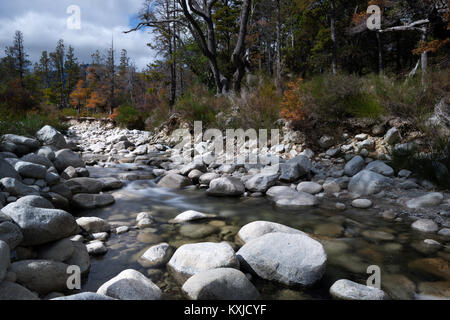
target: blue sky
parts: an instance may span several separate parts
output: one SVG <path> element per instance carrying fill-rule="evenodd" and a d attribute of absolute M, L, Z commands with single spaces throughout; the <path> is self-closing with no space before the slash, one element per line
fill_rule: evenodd
<path fill-rule="evenodd" d="M 143 0 L 11 0 L 0 0 L 0 57 L 4 56 L 4 49 L 12 43 L 15 30 L 20 30 L 24 33 L 25 49 L 33 62 L 38 61 L 42 50 L 53 51 L 59 39 L 64 39 L 65 43 L 74 47 L 80 62 L 90 62 L 90 57 L 93 52 L 98 49 L 105 53 L 110 44 L 113 36 L 118 59 L 120 49 L 126 49 L 129 55 L 134 61 L 140 70 L 155 59 L 155 54 L 146 44 L 152 41 L 151 30 L 142 31 L 125 34 L 123 32 L 138 23 L 136 16 L 142 6 Z M 81 10 L 81 30 L 71 30 L 67 28 L 67 20 L 70 16 L 67 12 L 67 8 L 71 5 L 78 5 Z"/>

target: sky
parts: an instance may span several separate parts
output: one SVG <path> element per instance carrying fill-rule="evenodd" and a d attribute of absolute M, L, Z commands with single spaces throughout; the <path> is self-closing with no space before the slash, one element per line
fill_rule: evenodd
<path fill-rule="evenodd" d="M 151 29 L 126 34 L 122 33 L 135 25 L 137 21 L 136 15 L 142 6 L 143 0 L 0 0 L 0 57 L 4 56 L 5 46 L 12 46 L 15 30 L 21 30 L 24 36 L 25 49 L 33 63 L 39 61 L 42 51 L 46 50 L 50 52 L 54 50 L 59 39 L 63 39 L 67 48 L 70 44 L 75 48 L 75 52 L 79 62 L 89 63 L 93 52 L 98 49 L 104 54 L 111 44 L 113 38 L 116 51 L 116 59 L 119 60 L 120 50 L 126 49 L 130 58 L 134 61 L 138 69 L 143 69 L 148 64 L 155 60 L 156 54 L 146 44 L 151 42 Z M 74 5 L 80 8 L 80 29 L 68 28 L 78 19 L 74 19 L 73 11 L 68 13 L 68 8 Z"/>

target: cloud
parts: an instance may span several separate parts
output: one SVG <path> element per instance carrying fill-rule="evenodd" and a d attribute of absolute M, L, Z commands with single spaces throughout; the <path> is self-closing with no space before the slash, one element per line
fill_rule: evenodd
<path fill-rule="evenodd" d="M 38 0 L 34 1 L 24 0 L 1 0 L 0 5 L 0 48 L 3 49 L 12 44 L 15 30 L 20 30 L 24 33 L 25 48 L 33 62 L 38 61 L 42 51 L 53 51 L 59 39 L 63 39 L 66 45 L 72 45 L 80 62 L 89 63 L 91 54 L 97 49 L 104 53 L 111 44 L 113 37 L 116 50 L 117 60 L 121 49 L 126 49 L 128 53 L 139 69 L 145 68 L 147 64 L 154 60 L 155 54 L 146 44 L 151 42 L 152 36 L 149 30 L 124 34 L 123 31 L 130 29 L 130 21 L 136 21 L 135 16 L 141 7 L 143 0 Z M 81 30 L 70 30 L 67 26 L 67 20 L 70 16 L 66 9 L 71 5 L 78 5 L 81 10 Z M 1 49 L 0 56 L 5 55 Z"/>

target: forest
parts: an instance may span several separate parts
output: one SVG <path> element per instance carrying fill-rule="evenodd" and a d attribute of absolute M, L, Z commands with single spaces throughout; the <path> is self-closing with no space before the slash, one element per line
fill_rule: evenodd
<path fill-rule="evenodd" d="M 46 117 L 75 116 L 109 117 L 130 128 L 154 128 L 177 113 L 187 119 L 200 120 L 211 126 L 270 127 L 280 118 L 290 120 L 294 126 L 301 127 L 315 121 L 320 123 L 335 122 L 350 117 L 371 118 L 392 115 L 410 118 L 419 126 L 441 98 L 449 97 L 449 12 L 447 0 L 374 0 L 370 1 L 312 0 L 145 0 L 137 15 L 139 23 L 127 33 L 143 30 L 149 31 L 149 47 L 157 51 L 157 59 L 144 70 L 138 70 L 125 51 L 112 45 L 93 52 L 91 61 L 79 61 L 74 47 L 60 39 L 55 48 L 42 52 L 39 62 L 32 64 L 26 51 L 26 40 L 20 30 L 11 36 L 11 43 L 0 62 L 0 103 L 2 119 L 18 118 L 36 121 L 38 115 Z M 381 29 L 372 30 L 366 25 L 372 14 L 366 10 L 371 4 L 380 7 Z"/>

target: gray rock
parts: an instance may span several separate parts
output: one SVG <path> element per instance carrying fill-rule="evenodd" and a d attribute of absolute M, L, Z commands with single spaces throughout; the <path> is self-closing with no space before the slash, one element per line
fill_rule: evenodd
<path fill-rule="evenodd" d="M 39 192 L 35 189 L 24 184 L 17 179 L 11 178 L 4 178 L 0 180 L 0 187 L 4 190 L 2 191 L 8 192 L 11 196 L 20 197 L 26 196 L 29 195 L 39 195 Z"/>
<path fill-rule="evenodd" d="M 297 187 L 297 191 L 304 192 L 314 195 L 320 193 L 323 189 L 323 188 L 320 184 L 313 182 L 301 182 Z"/>
<path fill-rule="evenodd" d="M 384 142 L 389 145 L 394 145 L 401 140 L 400 133 L 398 129 L 394 127 L 389 130 L 384 137 Z"/>
<path fill-rule="evenodd" d="M 162 295 L 161 291 L 152 281 L 136 270 L 129 269 L 120 273 L 119 275 L 105 283 L 97 290 L 97 293 L 103 295 L 116 299 L 123 300 L 160 300 Z"/>
<path fill-rule="evenodd" d="M 323 186 L 323 188 L 326 194 L 331 195 L 340 192 L 341 189 L 339 184 L 336 181 L 332 180 L 334 181 L 329 181 L 324 183 Z"/>
<path fill-rule="evenodd" d="M 209 185 L 211 181 L 220 177 L 221 176 L 215 173 L 205 173 L 199 178 L 199 182 L 200 184 L 204 184 L 209 186 Z"/>
<path fill-rule="evenodd" d="M 260 173 L 255 175 L 245 182 L 245 185 L 246 189 L 252 192 L 259 192 L 264 193 L 278 181 L 279 175 L 278 173 Z"/>
<path fill-rule="evenodd" d="M 310 173 L 312 166 L 311 161 L 309 157 L 302 155 L 300 155 L 284 163 L 278 164 L 281 172 L 280 179 L 282 181 L 291 182 L 295 181 L 304 176 Z"/>
<path fill-rule="evenodd" d="M 43 145 L 48 146 L 52 146 L 58 149 L 63 149 L 67 147 L 67 144 L 65 139 L 63 135 L 53 127 L 47 125 L 42 128 L 36 133 L 36 137 Z"/>
<path fill-rule="evenodd" d="M 183 223 L 193 221 L 207 219 L 213 218 L 218 216 L 211 214 L 207 214 L 192 210 L 188 210 L 176 216 L 173 220 L 173 222 L 179 223 Z"/>
<path fill-rule="evenodd" d="M 86 194 L 80 193 L 82 194 L 77 194 L 73 196 L 72 202 L 77 208 L 84 209 L 91 209 L 104 207 L 112 204 L 115 202 L 115 198 L 112 195 L 108 194 Z"/>
<path fill-rule="evenodd" d="M 172 189 L 181 189 L 191 185 L 191 183 L 189 179 L 181 175 L 172 173 L 169 173 L 160 180 L 157 184 L 160 187 Z"/>
<path fill-rule="evenodd" d="M 53 167 L 53 163 L 46 157 L 42 155 L 31 153 L 22 157 L 21 160 L 25 162 L 33 163 L 38 165 L 42 165 L 46 167 L 47 169 L 51 167 Z"/>
<path fill-rule="evenodd" d="M 45 157 L 52 162 L 55 160 L 55 154 L 52 148 L 48 146 L 42 146 L 36 153 L 37 155 Z"/>
<path fill-rule="evenodd" d="M 206 193 L 211 196 L 241 196 L 245 191 L 245 187 L 243 183 L 239 179 L 228 177 L 223 177 L 216 179 L 212 180 L 210 184 L 209 189 L 207 189 Z"/>
<path fill-rule="evenodd" d="M 364 169 L 365 163 L 364 159 L 360 156 L 355 156 L 348 162 L 347 163 L 344 168 L 344 174 L 350 177 L 352 177 Z"/>
<path fill-rule="evenodd" d="M 15 223 L 20 226 L 23 234 L 23 238 L 22 245 L 29 246 L 45 244 L 53 241 L 68 237 L 75 234 L 77 230 L 77 226 L 75 220 L 72 215 L 62 210 L 29 206 L 29 205 L 19 202 L 12 203 L 2 209 L 4 213 L 14 220 Z"/>
<path fill-rule="evenodd" d="M 96 293 L 88 292 L 85 292 L 77 294 L 68 296 L 59 297 L 51 299 L 52 300 L 65 301 L 88 301 L 113 300 L 117 300 L 110 297 Z"/>
<path fill-rule="evenodd" d="M 107 221 L 97 217 L 84 217 L 77 219 L 76 222 L 81 228 L 90 233 L 92 233 L 109 232 L 111 228 L 110 224 Z"/>
<path fill-rule="evenodd" d="M 115 178 L 99 178 L 101 179 L 96 179 L 103 183 L 103 191 L 108 191 L 112 190 L 121 189 L 123 186 L 123 182 Z"/>
<path fill-rule="evenodd" d="M 272 233 L 277 233 L 300 234 L 306 234 L 302 232 L 302 231 L 288 227 L 284 225 L 272 222 L 262 221 L 255 221 L 244 226 L 240 229 L 237 235 L 238 238 L 241 242 L 246 243 L 267 234 Z"/>
<path fill-rule="evenodd" d="M 15 165 L 15 169 L 22 177 L 38 179 L 44 179 L 46 175 L 47 171 L 46 167 L 44 166 L 28 162 L 18 161 Z"/>
<path fill-rule="evenodd" d="M 346 300 L 384 300 L 388 298 L 385 292 L 379 289 L 359 284 L 349 280 L 342 279 L 335 282 L 330 289 L 330 293 L 334 298 Z"/>
<path fill-rule="evenodd" d="M 390 177 L 394 176 L 394 169 L 383 162 L 383 161 L 378 160 L 372 162 L 367 165 L 366 170 L 368 170 Z"/>
<path fill-rule="evenodd" d="M 319 242 L 303 234 L 271 233 L 257 238 L 245 244 L 237 253 L 238 259 L 243 267 L 264 279 L 281 283 L 288 286 L 297 285 L 309 286 L 321 279 L 325 271 L 327 256 L 323 247 Z"/>
<path fill-rule="evenodd" d="M 0 179 L 7 178 L 13 178 L 19 180 L 21 179 L 20 175 L 10 163 L 0 158 Z"/>
<path fill-rule="evenodd" d="M 448 238 L 450 238 L 450 228 L 445 228 L 441 229 L 438 233 L 438 235 Z"/>
<path fill-rule="evenodd" d="M 51 292 L 59 292 L 67 290 L 67 282 L 68 276 L 67 271 L 68 265 L 60 262 L 41 260 L 23 260 L 11 264 L 11 270 L 17 274 L 17 282 L 32 291 L 42 294 L 47 294 Z"/>
<path fill-rule="evenodd" d="M 60 176 L 56 173 L 51 172 L 47 172 L 45 178 L 45 180 L 49 186 L 53 186 L 59 183 L 60 179 Z"/>
<path fill-rule="evenodd" d="M 103 183 L 100 180 L 86 177 L 81 177 L 79 178 L 75 178 L 67 181 L 66 184 L 74 195 L 77 194 L 81 193 L 88 194 L 96 194 L 100 192 L 101 192 L 104 187 Z"/>
<path fill-rule="evenodd" d="M 286 186 L 274 186 L 267 191 L 266 194 L 270 199 L 275 200 L 279 198 L 288 197 L 295 197 L 297 194 L 296 190 Z"/>
<path fill-rule="evenodd" d="M 36 140 L 31 138 L 20 136 L 12 134 L 7 134 L 2 136 L 3 141 L 9 142 L 15 144 L 16 148 L 12 152 L 21 154 L 22 155 L 26 154 L 32 151 L 36 150 L 40 147 L 40 143 Z"/>
<path fill-rule="evenodd" d="M 2 281 L 4 282 L 0 282 L 0 301 L 14 301 L 37 300 L 41 300 L 36 295 L 26 288 L 16 283 L 11 282 L 7 281 Z"/>
<path fill-rule="evenodd" d="M 310 207 L 319 205 L 319 199 L 314 196 L 310 194 L 302 192 L 297 192 L 293 191 L 296 193 L 285 194 L 287 195 L 281 195 L 274 199 L 276 206 L 289 209 L 293 209 L 306 207 Z"/>
<path fill-rule="evenodd" d="M 72 193 L 70 188 L 64 183 L 58 183 L 58 184 L 51 186 L 50 191 L 54 193 L 58 194 L 69 200 L 72 199 Z"/>
<path fill-rule="evenodd" d="M 326 149 L 330 147 L 334 144 L 334 138 L 330 136 L 324 135 L 326 136 L 322 136 L 319 141 L 319 144 L 321 148 Z"/>
<path fill-rule="evenodd" d="M 163 266 L 169 261 L 171 256 L 173 252 L 168 243 L 162 243 L 151 247 L 140 257 L 138 261 L 143 267 L 148 268 L 155 268 Z"/>
<path fill-rule="evenodd" d="M 230 245 L 226 242 L 218 243 L 214 243 L 206 242 L 208 243 L 187 244 L 178 248 L 167 265 L 173 276 L 179 283 L 183 283 L 192 276 L 202 271 L 219 268 L 239 268 L 239 262 L 234 251 Z"/>
<path fill-rule="evenodd" d="M 432 220 L 428 219 L 420 219 L 416 221 L 410 226 L 414 229 L 418 231 L 424 232 L 431 233 L 437 232 L 439 229 L 438 225 Z"/>
<path fill-rule="evenodd" d="M 430 207 L 434 207 L 437 206 L 443 202 L 444 196 L 440 193 L 429 193 L 425 195 L 420 197 L 409 200 L 406 204 L 408 208 L 413 209 Z"/>
<path fill-rule="evenodd" d="M 73 246 L 74 250 L 72 256 L 65 262 L 69 265 L 75 265 L 79 267 L 82 275 L 86 275 L 89 272 L 91 264 L 90 263 L 90 257 L 86 247 L 83 243 L 74 241 L 72 241 Z"/>
<path fill-rule="evenodd" d="M 365 209 L 372 207 L 373 204 L 371 200 L 367 199 L 356 199 L 352 201 L 352 206 L 356 208 Z"/>
<path fill-rule="evenodd" d="M 20 227 L 11 221 L 1 221 L 1 217 L 0 219 L 0 240 L 6 242 L 9 246 L 11 250 L 14 250 L 21 243 L 23 239 L 23 235 L 21 230 Z"/>
<path fill-rule="evenodd" d="M 8 267 L 9 269 L 10 263 L 10 249 L 7 243 L 1 240 L 0 241 L 0 283 L 5 279 L 7 272 Z"/>
<path fill-rule="evenodd" d="M 218 268 L 197 273 L 185 282 L 182 288 L 183 292 L 191 299 L 196 300 L 256 300 L 259 296 L 258 290 L 254 286 L 241 271 L 231 268 Z"/>
<path fill-rule="evenodd" d="M 404 169 L 403 169 L 399 171 L 398 176 L 398 177 L 403 178 L 409 178 L 407 177 L 411 176 L 412 172 L 408 170 Z"/>
<path fill-rule="evenodd" d="M 194 170 L 198 170 L 202 172 L 206 171 L 206 168 L 203 162 L 197 161 L 193 161 L 195 162 L 191 162 L 191 163 L 184 166 L 180 169 L 180 174 L 186 176 L 192 171 Z"/>
<path fill-rule="evenodd" d="M 362 195 L 370 195 L 378 193 L 384 190 L 388 190 L 392 187 L 393 183 L 392 179 L 386 177 L 375 172 L 367 170 L 363 170 L 351 178 L 348 186 L 348 190 L 352 193 Z"/>
<path fill-rule="evenodd" d="M 61 173 L 61 177 L 64 179 L 68 180 L 76 178 L 78 175 L 75 168 L 69 166 Z"/>
<path fill-rule="evenodd" d="M 42 246 L 38 251 L 38 258 L 41 260 L 49 260 L 62 262 L 66 261 L 71 258 L 74 252 L 74 246 L 72 241 L 67 238 Z"/>
<path fill-rule="evenodd" d="M 84 163 L 78 154 L 74 152 L 69 149 L 64 149 L 56 152 L 55 155 L 54 165 L 56 169 L 60 172 L 63 172 L 67 167 L 71 166 L 75 168 L 81 167 L 85 167 Z"/>
<path fill-rule="evenodd" d="M 100 256 L 106 254 L 108 250 L 104 243 L 101 241 L 96 240 L 87 244 L 86 247 L 89 254 L 89 255 L 96 256 Z"/>

